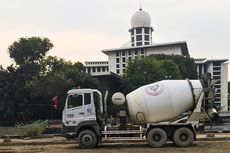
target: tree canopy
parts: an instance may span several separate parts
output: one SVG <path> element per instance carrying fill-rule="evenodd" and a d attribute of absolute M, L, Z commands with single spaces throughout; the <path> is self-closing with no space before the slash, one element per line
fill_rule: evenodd
<path fill-rule="evenodd" d="M 38 63 L 41 59 L 43 59 L 47 52 L 51 49 L 52 49 L 53 45 L 48 38 L 32 37 L 30 38 L 21 38 L 17 41 L 16 41 L 11 45 L 9 46 L 8 51 L 11 58 L 14 59 L 15 63 L 20 66 L 26 64 Z"/>
<path fill-rule="evenodd" d="M 17 119 L 17 113 L 22 112 L 27 119 L 57 118 L 61 118 L 62 109 L 67 91 L 77 86 L 97 88 L 98 84 L 97 80 L 84 72 L 84 66 L 81 62 L 74 63 L 66 61 L 64 59 L 53 56 L 47 56 L 48 51 L 54 46 L 48 38 L 31 37 L 29 38 L 21 38 L 10 45 L 8 49 L 9 54 L 15 63 L 9 66 L 5 70 L 1 65 L 0 70 L 0 98 L 0 109 L 2 108 L 0 114 L 0 118 L 11 120 Z M 60 105 L 54 114 L 52 102 L 52 98 L 57 95 L 59 96 Z"/>
<path fill-rule="evenodd" d="M 127 68 L 126 69 L 122 78 L 123 89 L 125 93 L 127 93 L 143 85 L 169 78 L 172 79 L 180 79 L 181 77 L 180 72 L 177 65 L 171 60 L 165 60 L 167 59 L 162 60 L 158 60 L 147 57 L 148 58 L 137 58 L 128 64 Z"/>
<path fill-rule="evenodd" d="M 194 59 L 186 56 L 177 55 L 173 55 L 157 54 L 152 54 L 154 55 L 150 55 L 149 58 L 157 60 L 171 60 L 178 66 L 181 76 L 182 79 L 187 79 L 185 78 L 192 79 L 197 79 L 198 77 L 196 69 L 196 65 L 195 64 Z"/>
<path fill-rule="evenodd" d="M 193 58 L 176 55 L 155 54 L 144 58 L 137 58 L 133 61 L 128 64 L 125 71 L 122 80 L 123 90 L 126 94 L 127 93 L 143 85 L 147 84 L 166 79 L 187 79 L 185 78 L 193 79 L 197 79 L 197 75 L 195 63 Z"/>

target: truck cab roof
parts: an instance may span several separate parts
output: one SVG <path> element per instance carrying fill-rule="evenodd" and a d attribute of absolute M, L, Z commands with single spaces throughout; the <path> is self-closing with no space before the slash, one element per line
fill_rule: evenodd
<path fill-rule="evenodd" d="M 97 89 L 72 89 L 68 91 L 67 94 L 81 94 L 86 93 L 99 92 Z"/>

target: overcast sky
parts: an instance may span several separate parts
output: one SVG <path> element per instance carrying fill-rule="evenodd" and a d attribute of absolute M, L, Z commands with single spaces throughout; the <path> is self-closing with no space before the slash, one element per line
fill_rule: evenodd
<path fill-rule="evenodd" d="M 49 38 L 53 43 L 55 47 L 48 53 L 74 62 L 79 61 L 83 62 L 93 60 L 107 60 L 107 56 L 100 52 L 102 49 L 117 48 L 119 47 L 130 39 L 128 29 L 131 29 L 130 20 L 132 16 L 139 8 L 139 0 L 0 0 L 0 65 L 7 66 L 12 62 L 7 52 L 8 46 L 21 37 L 26 37 L 37 36 Z M 150 14 L 152 21 L 152 26 L 155 30 L 153 34 L 153 41 L 161 43 L 165 42 L 182 41 L 186 40 L 189 50 L 191 56 L 197 58 L 222 58 L 229 59 L 230 55 L 230 0 L 142 0 L 142 8 Z"/>

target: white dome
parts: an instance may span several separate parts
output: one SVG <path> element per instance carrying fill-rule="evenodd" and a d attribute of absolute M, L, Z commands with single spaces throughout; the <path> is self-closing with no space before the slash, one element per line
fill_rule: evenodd
<path fill-rule="evenodd" d="M 131 47 L 131 41 L 129 41 L 125 43 L 119 48 L 127 48 Z"/>
<path fill-rule="evenodd" d="M 131 25 L 133 28 L 137 27 L 150 26 L 151 24 L 151 18 L 149 14 L 141 9 L 133 15 L 131 19 Z"/>

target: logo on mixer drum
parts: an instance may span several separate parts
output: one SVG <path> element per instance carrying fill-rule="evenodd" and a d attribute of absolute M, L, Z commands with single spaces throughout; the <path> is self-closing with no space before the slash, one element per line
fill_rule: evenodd
<path fill-rule="evenodd" d="M 163 83 L 158 83 L 156 84 L 150 85 L 145 88 L 145 92 L 149 95 L 154 96 L 160 95 L 163 91 L 164 90 L 164 86 Z"/>

